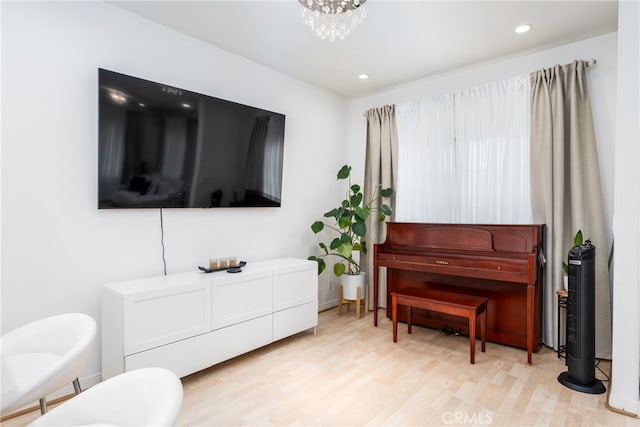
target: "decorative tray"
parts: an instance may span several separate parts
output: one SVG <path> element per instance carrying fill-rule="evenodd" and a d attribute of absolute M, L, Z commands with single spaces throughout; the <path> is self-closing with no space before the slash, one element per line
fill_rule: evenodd
<path fill-rule="evenodd" d="M 208 268 L 200 266 L 197 268 L 205 273 L 210 273 L 219 271 L 223 271 L 231 269 L 238 269 L 245 266 L 248 263 L 245 261 L 240 261 L 237 265 L 233 266 L 224 267 L 215 269 Z"/>

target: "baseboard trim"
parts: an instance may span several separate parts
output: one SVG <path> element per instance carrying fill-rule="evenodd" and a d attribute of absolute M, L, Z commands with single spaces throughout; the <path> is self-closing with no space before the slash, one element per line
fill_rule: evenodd
<path fill-rule="evenodd" d="M 629 399 L 621 398 L 616 398 L 609 395 L 609 400 L 605 403 L 609 410 L 624 415 L 636 418 L 640 417 L 640 401 L 634 401 Z"/>
<path fill-rule="evenodd" d="M 319 312 L 328 310 L 334 308 L 338 306 L 338 302 L 337 297 L 336 299 L 323 302 L 324 303 L 319 304 L 318 309 Z"/>

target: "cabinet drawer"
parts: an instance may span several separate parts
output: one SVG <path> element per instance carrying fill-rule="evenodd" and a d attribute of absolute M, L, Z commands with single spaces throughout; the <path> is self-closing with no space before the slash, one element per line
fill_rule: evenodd
<path fill-rule="evenodd" d="M 147 367 L 162 367 L 170 370 L 180 377 L 182 377 L 206 368 L 212 365 L 211 359 L 212 345 L 212 333 L 208 333 L 194 337 L 125 357 L 125 371 L 129 371 Z"/>
<path fill-rule="evenodd" d="M 318 322 L 318 305 L 316 301 L 277 312 L 273 314 L 273 341 L 278 340 L 317 326 Z"/>
<path fill-rule="evenodd" d="M 311 261 L 308 265 L 279 269 L 274 271 L 273 310 L 277 311 L 317 300 L 317 264 Z"/>
<path fill-rule="evenodd" d="M 216 330 L 212 332 L 213 341 L 212 359 L 211 363 L 215 364 L 229 359 L 266 345 L 272 343 L 272 316 L 268 315 L 262 317 Z"/>
<path fill-rule="evenodd" d="M 218 329 L 272 313 L 272 272 L 244 273 L 245 272 L 231 275 L 227 274 L 226 277 L 214 280 L 212 286 L 211 304 L 212 310 L 212 329 Z"/>
<path fill-rule="evenodd" d="M 210 303 L 211 288 L 209 281 L 202 281 L 194 283 L 187 284 L 139 294 L 125 300 L 124 319 L 124 354 L 128 355 L 197 335 L 210 331 L 211 321 L 211 310 Z"/>

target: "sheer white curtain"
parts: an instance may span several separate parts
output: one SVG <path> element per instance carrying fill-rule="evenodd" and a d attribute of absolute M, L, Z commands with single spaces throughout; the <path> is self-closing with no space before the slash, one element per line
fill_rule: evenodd
<path fill-rule="evenodd" d="M 422 100 L 396 105 L 396 114 L 398 138 L 398 179 L 396 195 L 395 220 L 402 222 L 448 222 L 454 220 L 451 215 L 459 211 L 457 200 L 454 196 L 456 189 L 456 178 L 454 108 L 454 101 L 452 93 L 440 97 Z"/>
<path fill-rule="evenodd" d="M 520 76 L 484 86 L 460 91 L 435 98 L 396 105 L 399 146 L 398 179 L 395 217 L 396 221 L 421 222 L 487 223 L 531 223 L 529 179 L 530 104 L 530 76 Z"/>
<path fill-rule="evenodd" d="M 526 75 L 478 87 L 459 91 L 455 93 L 456 156 L 460 202 L 459 221 L 465 223 L 531 223 L 531 212 L 529 166 L 530 128 L 530 77 Z"/>

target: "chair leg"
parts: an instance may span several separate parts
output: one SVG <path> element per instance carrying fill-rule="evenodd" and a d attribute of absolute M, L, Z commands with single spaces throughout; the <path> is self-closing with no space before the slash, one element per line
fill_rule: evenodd
<path fill-rule="evenodd" d="M 47 407 L 46 398 L 44 397 L 40 399 L 39 400 L 40 407 L 41 413 L 41 415 L 44 415 L 47 411 Z"/>
<path fill-rule="evenodd" d="M 75 378 L 73 381 L 73 385 L 75 394 L 77 395 L 81 393 L 82 391 L 78 378 Z"/>

